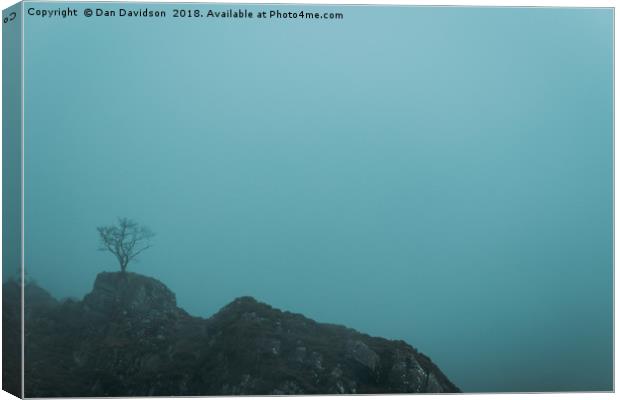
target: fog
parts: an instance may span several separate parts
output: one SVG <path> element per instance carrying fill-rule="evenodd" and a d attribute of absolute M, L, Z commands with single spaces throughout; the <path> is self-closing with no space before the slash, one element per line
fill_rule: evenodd
<path fill-rule="evenodd" d="M 99 272 L 119 270 L 113 255 L 99 251 L 98 226 L 114 224 L 118 216 L 132 218 L 156 232 L 152 246 L 127 270 L 157 278 L 176 293 L 179 307 L 205 318 L 243 294 L 323 322 L 343 324 L 372 335 L 404 340 L 428 355 L 462 391 L 612 390 L 612 9 L 334 7 L 345 16 L 340 21 L 79 18 L 56 20 L 27 17 L 25 32 L 25 265 L 27 275 L 58 298 L 85 296 Z"/>

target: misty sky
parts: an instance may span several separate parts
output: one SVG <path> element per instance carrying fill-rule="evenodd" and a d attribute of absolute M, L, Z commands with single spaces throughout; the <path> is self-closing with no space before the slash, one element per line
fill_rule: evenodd
<path fill-rule="evenodd" d="M 428 355 L 463 391 L 612 390 L 612 9 L 333 7 L 346 17 L 341 21 L 269 21 L 91 18 L 46 19 L 25 17 L 25 248 L 27 273 L 57 297 L 86 295 L 99 271 L 119 269 L 112 255 L 98 251 L 97 227 L 124 215 L 146 224 L 157 233 L 153 247 L 128 269 L 160 279 L 176 293 L 179 305 L 194 315 L 209 316 L 237 296 L 250 295 L 279 308 L 299 312 L 319 321 L 339 323 L 373 335 L 405 340 Z M 325 7 L 303 6 L 320 12 Z"/>

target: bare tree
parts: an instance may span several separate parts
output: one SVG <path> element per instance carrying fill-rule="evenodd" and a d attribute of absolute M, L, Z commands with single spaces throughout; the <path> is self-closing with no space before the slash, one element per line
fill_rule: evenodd
<path fill-rule="evenodd" d="M 119 263 L 122 272 L 124 273 L 130 261 L 134 260 L 139 254 L 151 247 L 150 239 L 155 235 L 151 230 L 144 226 L 140 225 L 136 222 L 127 218 L 118 218 L 118 225 L 98 227 L 97 230 L 100 236 L 101 244 L 100 251 L 108 251 L 116 257 Z"/>

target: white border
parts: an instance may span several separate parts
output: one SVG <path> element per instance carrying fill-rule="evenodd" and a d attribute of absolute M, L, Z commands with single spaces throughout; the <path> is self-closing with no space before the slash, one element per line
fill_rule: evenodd
<path fill-rule="evenodd" d="M 602 1 L 598 0 L 585 1 L 567 0 L 542 0 L 538 1 L 508 0 L 477 0 L 473 1 L 455 0 L 430 1 L 394 0 L 386 1 L 342 0 L 338 1 L 328 0 L 315 0 L 309 1 L 291 0 L 287 1 L 277 0 L 264 1 L 256 0 L 245 0 L 241 1 L 227 0 L 204 2 L 224 4 L 228 3 L 237 4 L 241 3 L 252 4 L 268 3 L 273 4 L 306 4 L 329 5 L 390 5 L 453 6 L 473 6 L 490 7 L 494 6 L 539 7 L 615 7 L 619 1 L 611 0 Z M 552 393 L 548 394 L 528 393 L 506 394 L 474 394 L 446 395 L 450 396 L 464 396 L 468 399 L 531 399 L 535 398 L 556 399 L 602 399 L 615 397 L 614 393 L 578 393 Z M 618 334 L 615 328 L 615 312 L 617 305 L 614 289 L 614 387 L 618 379 L 618 371 L 615 367 L 615 343 Z M 419 399 L 440 398 L 436 395 L 396 395 L 396 398 L 411 399 Z M 166 1 L 140 0 L 134 0 L 134 2 L 157 3 L 188 3 L 188 1 L 170 0 Z M 335 396 L 298 396 L 294 398 L 313 400 L 333 398 Z M 618 33 L 614 30 L 614 77 L 617 73 L 618 68 L 615 57 L 615 44 L 618 38 Z M 0 0 L 0 7 L 4 9 L 16 3 L 14 0 Z M 614 210 L 618 204 L 615 194 L 616 165 L 614 156 Z M 395 395 L 380 395 L 371 397 L 384 400 L 395 399 Z M 0 400 L 14 399 L 14 397 L 5 392 L 0 392 Z M 615 100 L 615 78 L 614 80 L 614 116 L 618 110 L 618 106 Z M 614 233 L 614 266 L 615 264 L 615 251 L 618 244 Z M 248 396 L 244 399 L 263 399 L 266 397 Z M 23 153 L 24 135 L 22 130 L 22 164 L 24 160 Z M 208 397 L 214 399 L 229 399 L 229 397 Z M 24 110 L 24 100 L 22 95 L 22 117 Z M 614 139 L 614 155 L 616 152 L 617 143 Z M 22 211 L 22 242 L 23 244 L 23 215 Z M 23 179 L 22 175 L 22 207 L 23 205 Z M 616 287 L 616 276 L 614 272 L 614 288 Z M 1 201 L 2 188 L 0 184 L 0 205 Z M 616 129 L 616 121 L 614 117 L 614 133 Z M 617 216 L 614 212 L 614 228 Z M 23 46 L 23 24 L 22 26 L 22 48 Z M 0 110 L 2 105 L 2 100 L 0 95 Z M 1 140 L 0 142 L 0 162 L 1 160 Z M 2 235 L 0 231 L 0 250 Z M 24 257 L 22 244 L 22 263 Z M 80 2 L 74 0 L 70 0 L 66 2 Z M 22 78 L 22 94 L 24 85 Z M 0 66 L 1 64 L 1 53 L 0 51 Z M 23 64 L 23 55 L 22 51 L 22 66 Z"/>

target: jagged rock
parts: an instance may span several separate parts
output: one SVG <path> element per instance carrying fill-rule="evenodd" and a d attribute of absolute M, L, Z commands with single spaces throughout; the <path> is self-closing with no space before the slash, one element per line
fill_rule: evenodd
<path fill-rule="evenodd" d="M 34 286 L 26 291 L 25 391 L 27 397 L 150 396 L 308 394 L 453 392 L 459 391 L 428 358 L 404 342 L 368 336 L 339 325 L 317 323 L 299 314 L 281 311 L 250 297 L 237 298 L 208 319 L 191 316 L 177 306 L 174 294 L 162 283 L 152 278 L 132 273 L 100 273 L 92 290 L 82 301 L 58 302 L 42 289 Z"/>

